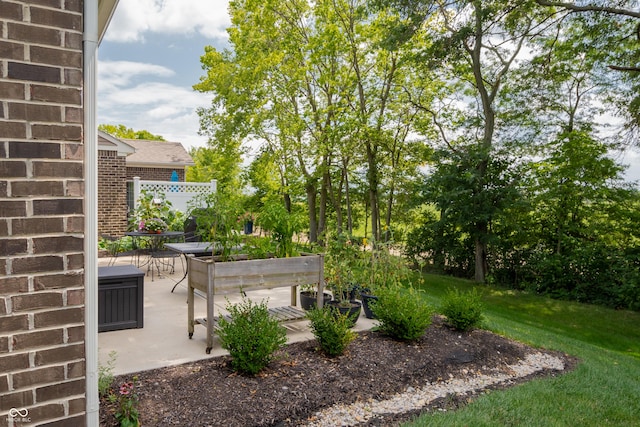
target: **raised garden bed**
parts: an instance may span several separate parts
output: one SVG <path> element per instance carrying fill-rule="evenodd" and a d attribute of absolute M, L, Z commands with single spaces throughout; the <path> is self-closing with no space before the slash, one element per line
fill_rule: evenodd
<path fill-rule="evenodd" d="M 290 306 L 274 308 L 270 309 L 271 314 L 282 322 L 290 322 L 306 319 L 305 312 L 297 307 L 297 285 L 313 284 L 317 285 L 319 297 L 317 301 L 318 307 L 322 307 L 323 303 L 322 297 L 324 282 L 324 257 L 320 254 L 304 254 L 296 257 L 260 259 L 250 259 L 246 256 L 236 256 L 232 261 L 220 261 L 213 257 L 189 258 L 188 301 L 188 334 L 190 339 L 193 335 L 195 324 L 205 325 L 207 329 L 207 343 L 206 352 L 210 353 L 213 346 L 213 334 L 215 330 L 217 319 L 214 313 L 214 299 L 216 295 L 237 294 L 241 292 L 282 287 L 291 287 L 291 301 Z M 205 293 L 207 302 L 207 317 L 202 319 L 194 319 L 194 293 L 195 289 Z"/>

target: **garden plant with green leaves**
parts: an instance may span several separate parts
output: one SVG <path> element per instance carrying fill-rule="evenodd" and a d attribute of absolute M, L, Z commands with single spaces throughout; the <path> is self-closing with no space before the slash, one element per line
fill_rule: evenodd
<path fill-rule="evenodd" d="M 431 325 L 434 309 L 423 296 L 423 291 L 412 286 L 406 287 L 399 285 L 391 285 L 377 289 L 378 300 L 372 302 L 372 309 L 378 322 L 377 328 L 382 332 L 397 340 L 406 341 L 414 341 L 423 335 L 427 328 Z"/>
<path fill-rule="evenodd" d="M 483 318 L 482 312 L 483 308 L 480 294 L 476 288 L 464 292 L 453 287 L 445 296 L 440 307 L 439 312 L 445 316 L 449 325 L 460 331 L 467 331 L 481 327 Z"/>
<path fill-rule="evenodd" d="M 185 217 L 183 212 L 173 209 L 172 203 L 167 199 L 165 193 L 154 191 L 142 190 L 140 195 L 136 203 L 136 207 L 129 218 L 129 228 L 133 231 L 153 231 L 182 230 Z"/>
<path fill-rule="evenodd" d="M 286 329 L 275 319 L 270 316 L 266 301 L 255 303 L 244 297 L 241 303 L 233 304 L 228 301 L 226 308 L 229 313 L 229 319 L 222 315 L 218 321 L 218 332 L 222 348 L 228 350 L 232 359 L 232 366 L 234 370 L 252 375 L 257 374 L 267 366 L 274 357 L 274 353 L 286 343 Z"/>
<path fill-rule="evenodd" d="M 319 308 L 315 307 L 307 312 L 307 316 L 310 321 L 311 330 L 319 345 L 321 350 L 328 356 L 333 357 L 343 354 L 349 343 L 356 339 L 356 334 L 351 329 L 353 325 L 353 321 L 347 313 L 343 314 L 333 307 L 327 307 Z"/>

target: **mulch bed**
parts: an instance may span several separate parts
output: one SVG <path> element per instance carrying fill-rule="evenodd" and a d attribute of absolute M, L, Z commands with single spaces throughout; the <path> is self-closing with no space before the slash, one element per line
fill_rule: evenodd
<path fill-rule="evenodd" d="M 361 332 L 343 356 L 331 359 L 317 351 L 315 340 L 291 344 L 282 349 L 266 370 L 254 377 L 237 374 L 230 369 L 230 356 L 225 356 L 118 377 L 114 388 L 136 375 L 140 417 L 143 426 L 295 426 L 313 416 L 314 412 L 337 403 L 347 404 L 360 400 L 388 398 L 411 387 L 418 388 L 429 382 L 464 376 L 468 372 L 480 372 L 490 374 L 493 368 L 516 363 L 530 353 L 538 350 L 483 330 L 461 333 L 446 327 L 440 318 L 436 317 L 422 338 L 415 342 L 407 343 L 395 341 L 377 332 Z M 393 426 L 435 408 L 453 409 L 468 402 L 469 395 L 462 397 L 453 396 L 435 401 L 419 411 L 370 420 L 367 425 Z M 114 416 L 115 406 L 103 398 L 100 411 L 101 426 L 118 426 Z M 559 371 L 542 371 L 528 377 L 492 387 L 504 389 L 535 377 L 560 375 Z M 565 360 L 565 372 L 575 367 L 576 359 L 557 352 L 543 351 Z"/>

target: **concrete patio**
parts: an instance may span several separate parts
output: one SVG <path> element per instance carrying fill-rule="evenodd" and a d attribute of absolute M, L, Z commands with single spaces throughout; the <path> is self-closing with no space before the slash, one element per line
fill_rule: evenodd
<path fill-rule="evenodd" d="M 110 359 L 110 353 L 115 352 L 114 374 L 118 375 L 174 365 L 219 356 L 228 353 L 221 348 L 218 340 L 214 338 L 214 346 L 210 355 L 206 354 L 206 331 L 203 326 L 197 325 L 192 339 L 188 339 L 187 324 L 187 279 L 180 283 L 171 294 L 171 289 L 184 276 L 183 263 L 177 258 L 175 272 L 162 271 L 159 278 L 156 271 L 152 282 L 151 273 L 144 276 L 144 328 L 105 332 L 98 333 L 99 353 L 99 364 L 104 367 Z M 270 290 L 248 292 L 247 296 L 257 302 L 268 298 L 269 307 L 288 305 L 290 301 L 290 288 L 278 288 Z M 307 320 L 286 325 L 288 342 L 294 342 L 313 339 Z M 205 298 L 196 294 L 195 311 L 195 318 L 206 317 Z M 353 330 L 368 330 L 375 324 L 362 314 Z M 215 308 L 216 314 L 224 312 L 225 301 L 221 298 L 216 301 Z M 134 261 L 128 257 L 118 258 L 116 266 L 130 264 Z M 108 265 L 110 258 L 99 258 L 99 266 Z M 229 297 L 230 302 L 240 301 L 241 295 Z M 144 265 L 141 270 L 146 273 L 148 268 Z"/>

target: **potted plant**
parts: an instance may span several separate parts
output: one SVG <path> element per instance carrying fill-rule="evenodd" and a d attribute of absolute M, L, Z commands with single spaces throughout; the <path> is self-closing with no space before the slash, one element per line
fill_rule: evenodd
<path fill-rule="evenodd" d="M 239 222 L 242 223 L 243 227 L 243 231 L 245 235 L 249 235 L 253 234 L 253 229 L 255 218 L 254 214 L 250 212 L 245 212 L 245 213 L 241 215 L 238 219 Z"/>
<path fill-rule="evenodd" d="M 377 291 L 391 286 L 400 286 L 409 281 L 412 272 L 404 258 L 399 254 L 392 241 L 383 243 L 377 242 L 372 242 L 370 250 L 364 251 L 361 268 L 355 270 L 360 274 L 359 281 L 362 285 L 360 292 L 365 317 L 370 318 L 376 318 L 371 306 L 378 298 Z"/>
<path fill-rule="evenodd" d="M 152 233 L 156 233 L 171 230 L 180 230 L 183 226 L 184 216 L 181 212 L 174 210 L 171 203 L 162 192 L 151 192 L 144 189 L 136 202 L 136 206 L 129 218 L 129 230 L 134 231 Z"/>
<path fill-rule="evenodd" d="M 302 285 L 300 292 L 300 306 L 305 310 L 310 310 L 317 306 L 317 298 L 318 294 L 317 289 L 314 285 Z M 332 294 L 323 291 L 323 302 L 325 306 L 332 299 Z"/>
<path fill-rule="evenodd" d="M 325 261 L 325 275 L 327 283 L 327 287 L 332 290 L 334 299 L 328 302 L 328 306 L 333 307 L 343 314 L 348 313 L 352 320 L 354 326 L 359 316 L 362 308 L 361 302 L 355 299 L 354 290 L 357 286 L 357 274 L 355 273 L 361 263 L 362 252 L 359 246 L 355 244 L 353 239 L 345 235 L 338 235 L 328 240 Z"/>
<path fill-rule="evenodd" d="M 147 218 L 149 219 L 144 219 L 139 222 L 138 230 L 142 232 L 152 233 L 161 233 L 167 230 L 168 226 L 165 221 L 160 218 Z"/>

